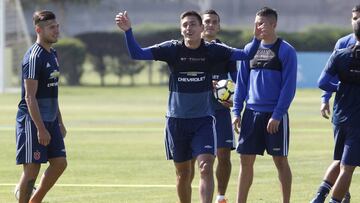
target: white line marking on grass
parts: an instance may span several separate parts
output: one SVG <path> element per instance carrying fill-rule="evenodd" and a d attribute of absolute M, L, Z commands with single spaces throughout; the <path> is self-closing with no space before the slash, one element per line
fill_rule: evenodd
<path fill-rule="evenodd" d="M 139 128 L 133 127 L 135 128 L 123 128 L 105 127 L 98 128 L 88 127 L 89 128 L 83 127 L 71 127 L 67 128 L 68 132 L 159 132 L 159 131 L 163 132 L 164 128 L 149 128 L 145 127 Z M 0 126 L 0 131 L 15 131 L 15 128 L 13 127 L 4 127 Z"/>
<path fill-rule="evenodd" d="M 105 127 L 97 128 L 91 127 L 85 128 L 87 127 L 69 127 L 68 130 L 70 132 L 157 132 L 161 131 L 161 132 L 165 129 L 163 128 L 153 128 L 149 127 L 135 128 L 137 127 L 132 128 L 126 127 L 128 128 L 123 128 Z M 291 132 L 307 133 L 314 132 L 330 132 L 333 130 L 330 128 L 315 128 L 305 129 L 293 128 L 292 127 Z M 8 127 L 0 126 L 0 131 L 15 131 L 15 128 L 11 127 Z"/>
<path fill-rule="evenodd" d="M 54 186 L 61 187 L 82 187 L 105 188 L 174 188 L 177 186 L 173 185 L 145 185 L 141 184 L 137 185 L 129 184 L 57 184 Z M 0 186 L 14 186 L 17 184 L 7 183 L 0 183 Z M 198 186 L 197 186 L 193 186 L 191 187 L 198 188 Z"/>

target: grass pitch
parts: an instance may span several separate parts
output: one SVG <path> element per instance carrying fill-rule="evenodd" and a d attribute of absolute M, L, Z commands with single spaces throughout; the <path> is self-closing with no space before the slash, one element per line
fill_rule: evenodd
<path fill-rule="evenodd" d="M 168 89 L 164 87 L 141 87 L 125 88 L 109 87 L 105 88 L 95 87 L 60 87 L 60 106 L 68 133 L 66 140 L 68 159 L 68 168 L 55 186 L 48 194 L 44 201 L 49 202 L 76 203 L 177 203 L 175 184 L 175 175 L 173 163 L 165 160 L 163 137 L 164 116 L 166 111 Z M 321 118 L 319 112 L 320 90 L 299 90 L 289 112 L 291 132 L 289 159 L 293 174 L 292 202 L 297 203 L 309 202 L 321 181 L 327 166 L 331 163 L 333 142 L 330 121 Z M 15 165 L 15 139 L 14 134 L 15 116 L 20 93 L 0 94 L 0 202 L 9 203 L 14 202 L 13 189 L 20 175 L 22 167 Z M 270 156 L 258 157 L 255 164 L 255 175 L 248 199 L 248 203 L 279 203 L 281 199 L 276 170 Z M 231 202 L 235 202 L 239 159 L 238 154 L 232 153 L 233 172 L 229 184 L 227 196 Z M 352 202 L 360 202 L 360 179 L 359 172 L 355 171 L 351 188 Z M 198 175 L 193 182 L 193 202 L 199 202 L 197 188 Z"/>

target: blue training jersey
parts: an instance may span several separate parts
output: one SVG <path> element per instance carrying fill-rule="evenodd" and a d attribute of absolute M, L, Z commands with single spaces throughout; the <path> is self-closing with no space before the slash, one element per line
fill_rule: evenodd
<path fill-rule="evenodd" d="M 295 49 L 290 44 L 283 40 L 279 39 L 273 44 L 267 45 L 261 44 L 254 58 L 257 58 L 258 64 L 250 64 L 250 61 L 241 61 L 236 84 L 234 99 L 234 107 L 233 109 L 234 115 L 239 117 L 244 105 L 244 100 L 246 103 L 246 108 L 261 112 L 272 112 L 272 119 L 281 120 L 282 116 L 286 113 L 295 95 L 296 87 L 297 63 L 297 58 Z M 277 47 L 275 51 L 268 51 L 272 50 L 275 46 Z M 259 65 L 261 68 L 256 67 Z"/>
<path fill-rule="evenodd" d="M 354 34 L 352 33 L 351 33 L 339 39 L 336 43 L 335 48 L 334 46 L 334 51 L 340 49 L 346 48 L 356 44 L 356 39 Z M 324 91 L 321 97 L 322 104 L 323 103 L 328 103 L 332 95 L 332 92 Z M 338 78 L 334 77 L 332 82 L 335 83 L 339 82 Z"/>
<path fill-rule="evenodd" d="M 254 37 L 248 48 L 243 50 L 230 47 L 213 42 L 209 43 L 202 40 L 199 47 L 195 49 L 190 49 L 186 47 L 183 41 L 173 40 L 164 42 L 160 44 L 145 48 L 141 48 L 137 43 L 132 33 L 132 29 L 125 31 L 125 37 L 131 59 L 144 60 L 157 60 L 167 62 L 170 71 L 169 84 L 169 95 L 167 116 L 178 118 L 196 118 L 208 116 L 214 114 L 210 104 L 212 96 L 212 72 L 221 62 L 232 60 L 249 60 L 254 56 L 261 42 Z"/>
<path fill-rule="evenodd" d="M 186 118 L 194 118 L 208 116 L 214 114 L 213 109 L 211 107 L 210 102 L 213 96 L 212 89 L 212 70 L 217 67 L 217 64 L 224 61 L 228 61 L 232 53 L 232 49 L 215 43 L 210 43 L 202 41 L 200 46 L 196 49 L 190 49 L 186 47 L 183 41 L 174 40 L 170 41 L 167 41 L 161 44 L 153 46 L 151 49 L 154 59 L 167 62 L 170 71 L 169 84 L 169 89 L 170 93 L 168 103 L 167 117 Z"/>
<path fill-rule="evenodd" d="M 236 61 L 223 61 L 225 62 L 218 63 L 218 64 L 212 71 L 212 79 L 220 81 L 220 80 L 229 79 L 229 76 L 235 83 L 236 81 L 237 70 Z M 212 108 L 215 110 L 220 110 L 229 109 L 223 105 L 219 102 L 217 101 L 215 97 L 212 97 L 211 102 Z M 220 40 L 216 39 L 215 42 L 218 43 L 223 44 Z M 234 76 L 234 78 L 231 78 L 231 76 Z"/>
<path fill-rule="evenodd" d="M 353 47 L 348 47 L 348 48 L 337 50 L 332 54 L 327 63 L 319 79 L 318 84 L 320 88 L 326 91 L 336 91 L 336 95 L 334 101 L 334 108 L 332 120 L 333 124 L 338 125 L 347 124 L 355 128 L 359 128 L 360 115 L 360 59 L 356 59 L 353 55 Z M 332 83 L 334 77 L 339 78 L 340 83 Z"/>
<path fill-rule="evenodd" d="M 50 53 L 40 45 L 36 43 L 25 53 L 22 64 L 22 84 L 21 99 L 18 108 L 20 113 L 28 113 L 28 108 L 25 99 L 25 94 L 24 79 L 38 80 L 38 87 L 36 95 L 41 117 L 43 121 L 49 122 L 53 121 L 57 118 L 58 112 L 58 86 L 59 68 L 56 51 L 52 48 Z"/>

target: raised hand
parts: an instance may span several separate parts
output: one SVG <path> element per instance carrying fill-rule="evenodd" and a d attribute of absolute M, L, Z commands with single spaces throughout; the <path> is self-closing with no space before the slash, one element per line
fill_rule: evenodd
<path fill-rule="evenodd" d="M 256 23 L 255 22 L 254 31 L 254 36 L 259 40 L 263 39 L 263 34 L 264 24 Z"/>
<path fill-rule="evenodd" d="M 131 23 L 126 10 L 125 12 L 124 10 L 124 13 L 121 12 L 116 15 L 115 20 L 118 27 L 124 31 L 126 31 L 130 29 L 131 27 Z"/>

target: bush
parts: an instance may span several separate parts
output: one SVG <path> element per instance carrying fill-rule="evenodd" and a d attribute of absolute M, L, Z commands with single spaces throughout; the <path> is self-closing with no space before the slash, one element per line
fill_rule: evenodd
<path fill-rule="evenodd" d="M 63 75 L 68 85 L 79 85 L 80 83 L 80 79 L 83 73 L 83 66 L 85 59 L 86 53 L 85 46 L 80 40 L 73 38 L 65 38 L 58 41 L 58 43 L 54 46 L 56 50 L 57 50 L 61 74 Z"/>

